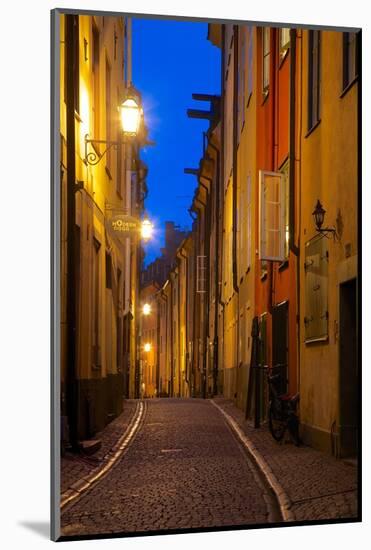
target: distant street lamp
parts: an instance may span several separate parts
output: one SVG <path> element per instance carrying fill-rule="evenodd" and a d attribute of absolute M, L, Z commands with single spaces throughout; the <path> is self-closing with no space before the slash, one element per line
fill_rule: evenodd
<path fill-rule="evenodd" d="M 153 232 L 153 225 L 151 221 L 147 218 L 146 218 L 142 221 L 141 228 L 141 237 L 144 241 L 148 241 L 152 236 Z"/>
<path fill-rule="evenodd" d="M 148 353 L 149 352 L 150 352 L 152 348 L 151 343 L 145 343 L 144 346 L 144 351 Z"/>
<path fill-rule="evenodd" d="M 143 315 L 147 316 L 150 315 L 150 314 L 152 310 L 151 305 L 149 303 L 145 303 L 142 309 Z"/>

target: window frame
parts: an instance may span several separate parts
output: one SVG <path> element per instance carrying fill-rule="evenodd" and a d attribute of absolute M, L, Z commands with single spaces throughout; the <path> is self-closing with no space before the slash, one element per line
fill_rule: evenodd
<path fill-rule="evenodd" d="M 285 261 L 285 253 L 284 238 L 282 237 L 285 233 L 284 229 L 285 227 L 285 210 L 282 206 L 285 198 L 283 180 L 285 175 L 280 172 L 261 170 L 259 170 L 259 258 L 262 262 L 262 270 L 264 263 L 269 261 L 273 262 L 273 261 L 281 263 Z M 262 238 L 267 232 L 265 224 L 266 222 L 266 213 L 263 189 L 266 176 L 270 177 L 279 178 L 279 230 L 275 230 L 279 232 L 279 241 L 278 245 L 279 253 L 277 256 L 270 255 L 266 253 L 266 245 L 262 244 L 267 242 Z M 274 229 L 270 229 L 270 231 L 274 231 Z M 265 272 L 261 274 L 264 276 Z"/>
<path fill-rule="evenodd" d="M 290 48 L 290 33 L 291 29 L 288 27 L 280 27 L 279 30 L 279 51 L 280 65 L 283 62 Z M 283 31 L 288 31 L 288 37 L 286 41 L 284 43 L 282 39 L 284 35 Z"/>
<path fill-rule="evenodd" d="M 308 90 L 307 113 L 307 128 L 308 134 L 317 126 L 320 121 L 321 86 L 321 31 L 317 30 L 308 30 Z M 315 45 L 315 38 L 317 38 L 317 42 Z"/>
<path fill-rule="evenodd" d="M 347 91 L 358 78 L 359 72 L 358 54 L 359 52 L 359 32 L 343 32 L 342 35 L 343 61 L 342 76 L 342 92 Z M 354 65 L 354 74 L 352 75 L 349 74 L 349 69 L 350 65 L 349 60 L 349 43 L 350 45 L 349 36 L 353 35 L 354 43 L 354 57 L 353 61 Z"/>
<path fill-rule="evenodd" d="M 270 27 L 263 27 L 262 30 L 262 93 L 264 100 L 268 96 L 269 92 L 270 82 L 270 64 L 271 44 Z M 265 62 L 267 58 L 267 72 L 266 70 L 266 66 Z M 267 49 L 266 46 L 266 40 L 267 42 Z"/>

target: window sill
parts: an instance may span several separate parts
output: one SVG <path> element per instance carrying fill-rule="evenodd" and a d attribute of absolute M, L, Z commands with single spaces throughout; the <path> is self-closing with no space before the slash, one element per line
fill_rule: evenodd
<path fill-rule="evenodd" d="M 320 124 L 321 123 L 321 119 L 319 119 L 307 132 L 304 137 L 306 138 L 309 137 Z"/>
<path fill-rule="evenodd" d="M 357 81 L 358 83 L 358 74 L 354 79 L 347 84 L 341 93 L 339 97 L 339 98 L 343 98 L 354 85 Z"/>

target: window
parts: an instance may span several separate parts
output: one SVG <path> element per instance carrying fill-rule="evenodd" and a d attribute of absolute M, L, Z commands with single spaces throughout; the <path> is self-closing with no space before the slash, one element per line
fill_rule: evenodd
<path fill-rule="evenodd" d="M 121 135 L 121 131 L 118 117 L 117 116 L 116 133 L 116 139 L 118 143 L 117 150 L 117 161 L 116 186 L 116 190 L 120 197 L 122 197 L 122 158 Z M 120 103 L 120 91 L 117 87 L 117 105 L 121 104 Z"/>
<path fill-rule="evenodd" d="M 197 283 L 196 292 L 199 293 L 205 293 L 206 291 L 207 270 L 206 263 L 206 256 L 204 255 L 198 255 L 197 258 L 197 262 L 196 266 L 197 270 Z"/>
<path fill-rule="evenodd" d="M 320 121 L 320 31 L 309 31 L 308 50 L 308 132 Z"/>
<path fill-rule="evenodd" d="M 111 68 L 107 58 L 106 61 L 106 68 L 105 66 L 106 72 L 105 77 L 106 91 L 105 95 L 106 103 L 106 114 L 105 112 L 106 120 L 106 140 L 109 141 L 112 139 L 111 128 L 112 115 L 111 100 Z M 111 163 L 111 149 L 108 149 L 106 155 L 106 166 L 110 171 Z"/>
<path fill-rule="evenodd" d="M 282 60 L 285 56 L 289 48 L 290 44 L 290 29 L 288 28 L 280 28 L 279 31 L 279 42 L 280 56 L 280 60 Z"/>
<path fill-rule="evenodd" d="M 290 190 L 289 185 L 289 161 L 287 160 L 282 167 L 280 171 L 283 177 L 282 182 L 283 188 L 284 206 L 283 204 L 284 212 L 284 251 L 285 259 L 288 259 L 289 255 L 289 203 L 290 205 L 289 194 Z"/>
<path fill-rule="evenodd" d="M 247 59 L 248 57 L 247 66 L 247 94 L 246 99 L 247 103 L 248 103 L 253 90 L 253 32 L 254 32 L 251 26 L 248 30 L 248 38 Z"/>
<path fill-rule="evenodd" d="M 112 289 L 112 262 L 110 254 L 106 253 L 105 257 L 106 271 L 106 288 L 108 289 Z"/>
<path fill-rule="evenodd" d="M 93 273 L 92 288 L 92 321 L 93 319 L 92 327 L 93 331 L 92 336 L 92 349 L 93 355 L 92 362 L 93 368 L 100 368 L 101 363 L 99 339 L 100 325 L 100 243 L 94 238 L 93 245 L 93 268 L 92 275 Z"/>
<path fill-rule="evenodd" d="M 304 319 L 305 331 L 305 343 L 328 340 L 328 244 L 328 240 L 320 234 L 306 243 L 305 254 L 305 315 Z"/>
<path fill-rule="evenodd" d="M 267 97 L 269 90 L 269 81 L 270 59 L 270 28 L 266 26 L 263 30 L 263 37 L 262 52 L 263 56 L 262 77 L 262 87 L 263 95 Z"/>
<path fill-rule="evenodd" d="M 238 126 L 237 139 L 239 139 L 240 134 L 245 121 L 246 92 L 246 29 L 243 27 L 241 27 L 239 33 L 239 45 L 238 68 L 238 72 L 237 76 L 238 82 Z"/>
<path fill-rule="evenodd" d="M 259 171 L 260 213 L 259 258 L 263 260 L 278 261 L 283 262 L 285 259 L 285 211 L 284 178 L 283 174 L 277 172 Z"/>
<path fill-rule="evenodd" d="M 251 201 L 251 177 L 249 174 L 246 181 L 246 186 L 241 186 L 239 209 L 238 207 L 237 225 L 238 231 L 237 235 L 238 239 L 238 253 L 239 277 L 242 278 L 250 266 L 251 258 L 251 229 L 252 225 L 251 218 L 252 214 Z"/>
<path fill-rule="evenodd" d="M 99 43 L 99 32 L 97 28 L 93 22 L 92 33 L 92 66 L 93 84 L 92 88 L 93 94 L 93 113 L 94 135 L 95 139 L 99 139 L 99 73 L 99 52 L 100 48 Z"/>
<path fill-rule="evenodd" d="M 357 33 L 351 32 L 353 33 L 345 32 L 343 35 L 343 90 L 350 84 L 354 81 L 358 74 L 357 57 L 358 59 L 358 44 Z"/>

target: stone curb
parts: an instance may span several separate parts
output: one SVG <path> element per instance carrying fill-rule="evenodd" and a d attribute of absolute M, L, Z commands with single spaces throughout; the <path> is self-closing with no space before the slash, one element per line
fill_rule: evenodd
<path fill-rule="evenodd" d="M 291 509 L 292 503 L 289 497 L 282 486 L 277 479 L 274 473 L 256 447 L 250 439 L 241 429 L 233 418 L 227 413 L 211 398 L 211 403 L 222 413 L 231 427 L 235 432 L 240 440 L 254 459 L 277 498 L 282 516 L 285 522 L 291 522 L 296 520 L 295 515 Z"/>
<path fill-rule="evenodd" d="M 98 471 L 94 470 L 91 475 L 86 476 L 71 485 L 61 496 L 60 510 L 62 510 L 69 504 L 79 497 L 89 489 L 91 488 L 106 475 L 122 456 L 124 452 L 133 440 L 138 430 L 144 414 L 145 408 L 143 402 L 139 402 L 136 407 L 135 411 L 128 427 L 123 435 L 112 449 L 107 454 L 108 458 L 105 463 Z"/>

